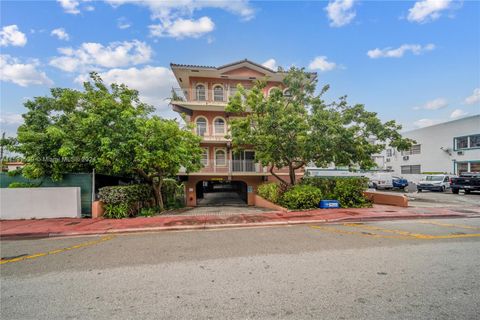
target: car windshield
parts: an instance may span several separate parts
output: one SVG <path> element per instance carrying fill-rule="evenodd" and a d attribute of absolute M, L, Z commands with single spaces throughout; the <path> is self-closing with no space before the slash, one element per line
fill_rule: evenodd
<path fill-rule="evenodd" d="M 441 181 L 443 180 L 443 176 L 427 176 L 426 179 L 426 181 Z"/>

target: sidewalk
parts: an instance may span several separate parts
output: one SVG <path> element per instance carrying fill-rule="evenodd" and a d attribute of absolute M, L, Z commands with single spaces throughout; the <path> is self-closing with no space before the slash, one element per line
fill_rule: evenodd
<path fill-rule="evenodd" d="M 148 218 L 137 218 L 116 220 L 112 219 L 80 219 L 72 218 L 28 220 L 0 220 L 0 235 L 2 239 L 11 238 L 46 237 L 106 234 L 131 232 L 202 229 L 216 228 L 303 224 L 308 223 L 328 223 L 346 221 L 358 221 L 404 219 L 444 218 L 451 217 L 480 217 L 480 208 L 457 209 L 459 210 L 440 208 L 417 208 L 413 207 L 405 208 L 380 205 L 376 205 L 372 208 L 352 209 L 331 209 L 323 210 L 319 209 L 295 212 L 270 212 L 255 214 L 240 214 L 228 216 L 214 216 L 210 215 L 198 216 L 159 216 Z"/>

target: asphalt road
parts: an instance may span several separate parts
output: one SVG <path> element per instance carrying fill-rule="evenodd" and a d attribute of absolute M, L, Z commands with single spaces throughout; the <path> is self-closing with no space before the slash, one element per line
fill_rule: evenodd
<path fill-rule="evenodd" d="M 438 220 L 382 222 L 359 224 L 304 225 L 283 227 L 118 235 L 111 238 L 93 237 L 5 241 L 1 242 L 1 319 L 478 319 L 480 304 L 480 219 Z"/>

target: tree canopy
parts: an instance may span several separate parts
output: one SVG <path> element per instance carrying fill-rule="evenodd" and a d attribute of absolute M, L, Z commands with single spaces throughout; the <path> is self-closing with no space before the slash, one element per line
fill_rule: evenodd
<path fill-rule="evenodd" d="M 269 167 L 271 173 L 286 185 L 295 184 L 296 170 L 312 162 L 321 168 L 333 163 L 338 166 L 369 168 L 374 165 L 372 155 L 381 152 L 387 144 L 400 150 L 408 149 L 413 144 L 411 140 L 402 138 L 400 133 L 401 127 L 394 121 L 382 122 L 375 112 L 368 112 L 362 104 L 349 105 L 345 96 L 332 103 L 326 103 L 322 97 L 329 87 L 323 87 L 319 94 L 315 94 L 318 79 L 312 74 L 301 69 L 291 68 L 283 81 L 287 91 L 273 88 L 268 96 L 263 93 L 268 83 L 264 80 L 258 80 L 250 91 L 239 85 L 235 96 L 230 99 L 226 111 L 235 114 L 240 114 L 245 117 L 234 117 L 231 123 L 231 134 L 234 147 L 238 150 L 248 146 L 254 147 L 256 160 Z M 289 171 L 288 181 L 276 174 L 275 170 L 287 167 Z"/>
<path fill-rule="evenodd" d="M 162 207 L 161 191 L 162 179 L 176 175 L 182 166 L 191 171 L 200 168 L 201 150 L 199 146 L 199 140 L 188 127 L 182 128 L 177 121 L 163 119 L 153 114 L 154 108 L 140 101 L 137 91 L 124 85 L 112 84 L 109 88 L 96 73 L 91 73 L 91 82 L 85 82 L 83 91 L 64 88 L 53 88 L 49 97 L 37 97 L 26 102 L 27 113 L 23 114 L 24 122 L 18 129 L 16 143 L 9 149 L 23 155 L 26 162 L 22 174 L 30 178 L 37 178 L 43 176 L 50 176 L 54 179 L 61 179 L 63 174 L 74 172 L 90 172 L 94 168 L 98 173 L 116 175 L 137 175 L 152 185 L 155 193 L 157 204 Z"/>

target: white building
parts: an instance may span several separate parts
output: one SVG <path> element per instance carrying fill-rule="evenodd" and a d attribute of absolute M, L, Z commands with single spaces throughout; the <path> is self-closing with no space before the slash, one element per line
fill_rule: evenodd
<path fill-rule="evenodd" d="M 417 142 L 410 150 L 400 152 L 392 148 L 388 148 L 380 155 L 375 156 L 374 159 L 380 168 L 391 170 L 398 175 L 428 173 L 443 173 L 458 174 L 462 172 L 472 171 L 476 171 L 480 172 L 480 115 L 476 115 L 406 132 L 402 134 L 404 137 L 413 139 Z"/>

